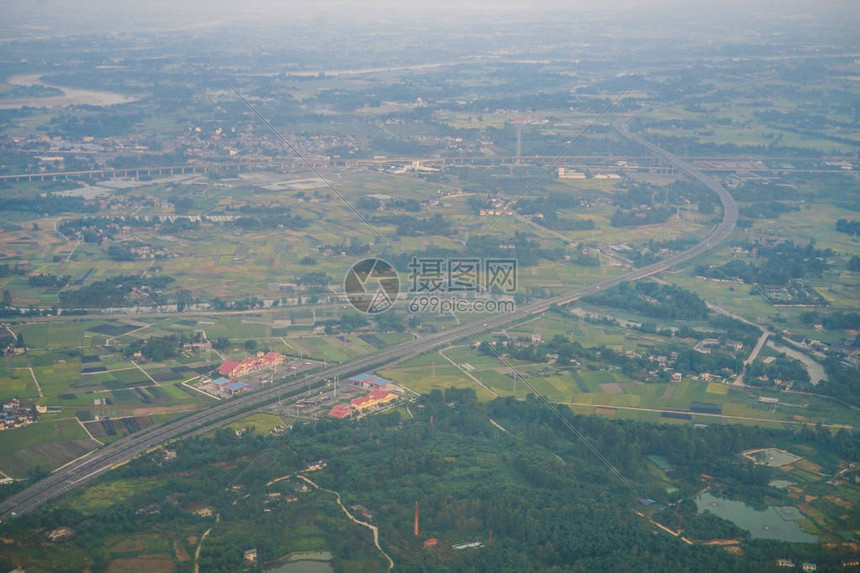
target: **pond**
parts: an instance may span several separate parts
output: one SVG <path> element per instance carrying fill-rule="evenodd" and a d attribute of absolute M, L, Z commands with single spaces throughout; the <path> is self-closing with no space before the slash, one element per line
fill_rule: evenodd
<path fill-rule="evenodd" d="M 764 510 L 757 509 L 743 502 L 724 499 L 714 496 L 709 493 L 700 494 L 695 500 L 700 514 L 707 510 L 720 517 L 725 519 L 750 532 L 752 538 L 772 539 L 790 542 L 817 543 L 818 539 L 816 535 L 809 534 L 802 529 L 799 522 L 805 517 L 795 506 L 771 506 Z"/>

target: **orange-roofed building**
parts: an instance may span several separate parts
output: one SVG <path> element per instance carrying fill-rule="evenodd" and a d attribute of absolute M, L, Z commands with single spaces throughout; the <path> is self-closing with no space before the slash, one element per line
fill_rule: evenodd
<path fill-rule="evenodd" d="M 370 408 L 376 407 L 390 402 L 396 399 L 398 395 L 381 390 L 373 390 L 368 395 L 353 399 L 350 404 L 360 412 L 364 411 Z"/>
<path fill-rule="evenodd" d="M 218 370 L 222 375 L 232 377 L 239 377 L 268 368 L 274 369 L 285 361 L 285 357 L 278 353 L 271 352 L 264 354 L 260 353 L 256 356 L 246 358 L 237 363 L 233 361 L 225 361 Z"/>
<path fill-rule="evenodd" d="M 388 399 L 388 397 L 393 395 L 383 390 L 373 390 L 367 395 L 370 399 L 379 401 Z"/>

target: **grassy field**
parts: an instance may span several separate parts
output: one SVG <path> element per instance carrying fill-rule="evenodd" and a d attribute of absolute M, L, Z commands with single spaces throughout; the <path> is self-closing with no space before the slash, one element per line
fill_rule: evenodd
<path fill-rule="evenodd" d="M 27 472 L 38 466 L 44 469 L 51 470 L 93 449 L 98 445 L 89 438 L 84 430 L 75 419 L 61 419 L 53 421 L 40 421 L 21 428 L 6 430 L 0 436 L 0 470 L 9 475 L 16 477 L 25 477 Z"/>
<path fill-rule="evenodd" d="M 38 397 L 38 392 L 32 376 L 28 368 L 3 367 L 0 377 L 0 401 L 4 401 L 13 398 L 23 398 Z"/>
<path fill-rule="evenodd" d="M 233 430 L 252 429 L 256 433 L 262 435 L 268 435 L 275 427 L 289 425 L 292 419 L 285 420 L 275 414 L 263 413 L 257 413 L 227 425 L 225 429 Z"/>
<path fill-rule="evenodd" d="M 516 396 L 521 399 L 530 393 L 539 393 L 549 400 L 579 406 L 588 406 L 599 414 L 679 424 L 678 420 L 659 418 L 663 409 L 688 411 L 693 402 L 704 402 L 719 405 L 725 417 L 694 415 L 692 420 L 680 423 L 738 423 L 780 426 L 785 422 L 798 422 L 858 425 L 857 415 L 846 407 L 827 398 L 784 394 L 780 396 L 781 403 L 778 407 L 757 402 L 758 395 L 772 396 L 768 390 L 735 388 L 723 383 L 685 378 L 679 383 L 644 383 L 631 380 L 617 369 L 559 368 L 544 364 L 524 363 L 512 360 L 503 361 L 496 356 L 478 354 L 471 346 L 447 348 L 444 354 L 460 367 L 451 366 L 438 352 L 426 353 L 382 374 L 419 392 L 441 389 L 446 385 L 475 388 L 481 398 L 490 395 L 467 375 L 463 369 L 501 396 Z M 619 328 L 587 324 L 582 339 L 609 341 Z M 535 332 L 561 330 L 559 320 L 546 317 L 528 324 Z M 508 334 L 515 336 L 513 328 Z"/>
<path fill-rule="evenodd" d="M 94 485 L 74 493 L 65 502 L 69 507 L 82 511 L 89 511 L 106 508 L 117 503 L 121 503 L 140 493 L 148 490 L 159 485 L 158 480 L 124 479 L 118 479 Z"/>
<path fill-rule="evenodd" d="M 479 386 L 453 365 L 430 366 L 429 372 L 426 367 L 400 367 L 382 370 L 379 374 L 400 384 L 418 393 L 428 393 L 433 390 L 443 390 L 448 387 L 465 388 L 473 388 L 480 399 L 488 400 L 494 398 L 491 394 Z"/>

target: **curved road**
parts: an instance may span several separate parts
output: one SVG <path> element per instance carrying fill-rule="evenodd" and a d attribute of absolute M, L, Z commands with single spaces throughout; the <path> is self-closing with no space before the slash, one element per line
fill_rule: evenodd
<path fill-rule="evenodd" d="M 242 396 L 144 432 L 140 432 L 113 443 L 72 464 L 0 503 L 0 520 L 22 514 L 91 480 L 105 472 L 143 453 L 152 446 L 193 431 L 197 432 L 220 425 L 224 419 L 274 400 L 280 395 L 310 385 L 321 385 L 328 379 L 384 365 L 391 366 L 463 337 L 498 328 L 506 324 L 546 311 L 553 305 L 565 305 L 597 291 L 615 286 L 622 282 L 640 280 L 698 256 L 728 237 L 736 224 L 738 213 L 736 203 L 728 192 L 713 178 L 699 171 L 679 158 L 637 135 L 629 133 L 623 117 L 613 125 L 619 133 L 647 148 L 651 153 L 690 177 L 701 182 L 717 195 L 722 203 L 724 214 L 722 222 L 698 244 L 687 250 L 659 262 L 565 294 L 530 304 L 514 312 L 490 317 L 477 324 L 467 323 L 445 331 L 424 336 L 358 359 L 346 366 L 340 365 L 270 388 Z"/>

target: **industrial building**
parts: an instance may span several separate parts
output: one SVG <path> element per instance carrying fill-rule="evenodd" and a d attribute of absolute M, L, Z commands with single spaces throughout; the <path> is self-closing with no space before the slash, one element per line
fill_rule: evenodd
<path fill-rule="evenodd" d="M 363 396 L 352 400 L 350 403 L 358 412 L 363 412 L 369 409 L 377 407 L 388 403 L 396 399 L 398 395 L 381 390 L 372 390 L 367 396 Z"/>
<path fill-rule="evenodd" d="M 246 358 L 239 362 L 227 360 L 218 368 L 218 372 L 224 376 L 236 378 L 266 369 L 275 369 L 284 362 L 285 358 L 282 354 L 271 352 L 265 353 L 259 352 L 256 356 Z"/>
<path fill-rule="evenodd" d="M 340 404 L 335 406 L 334 406 L 328 414 L 328 416 L 339 419 L 347 418 L 351 413 L 352 409 L 349 405 L 345 404 Z"/>
<path fill-rule="evenodd" d="M 328 416 L 339 419 L 346 418 L 355 412 L 362 413 L 369 410 L 389 403 L 397 399 L 399 395 L 378 389 L 374 389 L 369 394 L 351 400 L 349 404 L 340 404 L 335 406 L 329 411 Z"/>
<path fill-rule="evenodd" d="M 221 387 L 222 391 L 231 395 L 234 395 L 248 390 L 248 384 L 241 382 L 232 382 L 229 384 L 227 384 Z"/>
<path fill-rule="evenodd" d="M 387 387 L 391 382 L 390 380 L 368 373 L 358 374 L 346 380 L 351 382 L 355 385 L 364 388 L 371 388 L 382 389 Z"/>

